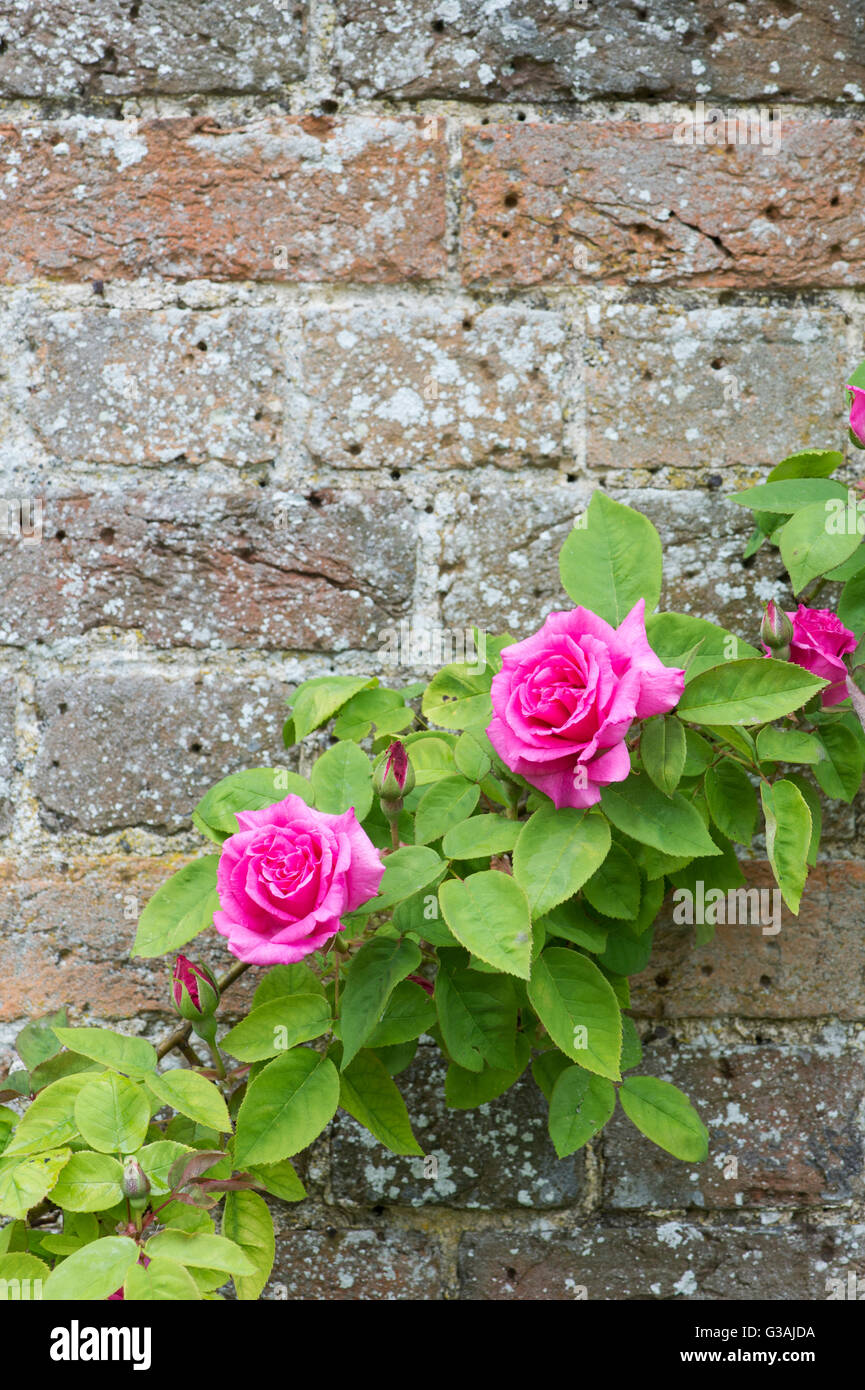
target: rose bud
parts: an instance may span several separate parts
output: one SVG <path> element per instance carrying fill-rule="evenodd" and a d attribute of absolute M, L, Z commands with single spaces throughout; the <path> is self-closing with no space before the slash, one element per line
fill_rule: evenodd
<path fill-rule="evenodd" d="M 124 1164 L 122 1187 L 124 1195 L 131 1200 L 145 1199 L 149 1196 L 151 1188 L 150 1182 L 145 1172 L 136 1159 L 129 1157 Z"/>
<path fill-rule="evenodd" d="M 851 442 L 860 449 L 865 448 L 865 389 L 847 384 L 845 389 L 851 393 L 851 398 L 849 420 Z"/>
<path fill-rule="evenodd" d="M 793 624 L 786 613 L 771 600 L 767 604 L 761 625 L 760 633 L 762 642 L 767 653 L 779 660 L 790 661 L 790 646 L 794 633 Z"/>
<path fill-rule="evenodd" d="M 180 1016 L 191 1023 L 196 1032 L 201 1032 L 201 1025 L 210 1023 L 220 1000 L 219 988 L 214 978 L 206 968 L 192 962 L 181 954 L 175 960 L 172 983 L 172 994 L 174 1006 Z"/>
<path fill-rule="evenodd" d="M 380 798 L 382 807 L 389 819 L 395 819 L 402 807 L 402 798 L 412 791 L 415 785 L 415 774 L 402 741 L 394 740 L 374 770 L 373 779 L 373 786 Z"/>

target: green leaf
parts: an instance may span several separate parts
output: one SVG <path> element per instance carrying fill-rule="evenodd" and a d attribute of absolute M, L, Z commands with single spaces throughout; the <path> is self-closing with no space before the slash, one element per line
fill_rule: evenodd
<path fill-rule="evenodd" d="M 712 819 L 722 833 L 732 840 L 746 846 L 750 845 L 756 825 L 757 813 L 756 792 L 743 768 L 729 758 L 707 771 L 704 784 L 706 798 Z"/>
<path fill-rule="evenodd" d="M 415 814 L 415 839 L 418 844 L 425 844 L 437 839 L 452 827 L 471 815 L 480 797 L 480 787 L 461 776 L 457 775 L 446 777 L 430 786 L 424 793 L 417 806 Z"/>
<path fill-rule="evenodd" d="M 621 845 L 612 844 L 605 860 L 583 887 L 583 895 L 597 911 L 608 917 L 619 919 L 633 919 L 639 911 L 641 895 L 641 878 L 639 870 L 633 859 Z"/>
<path fill-rule="evenodd" d="M 143 1145 L 150 1120 L 150 1108 L 145 1094 L 136 1083 L 122 1076 L 109 1072 L 90 1078 L 81 1090 L 75 1103 L 75 1120 L 82 1136 L 92 1148 L 104 1153 L 114 1152 L 133 1153 Z"/>
<path fill-rule="evenodd" d="M 215 784 L 198 803 L 192 814 L 193 823 L 208 838 L 219 844 L 239 830 L 236 813 L 240 811 L 259 810 L 281 801 L 291 794 L 298 795 L 311 806 L 313 797 L 310 785 L 305 779 L 281 767 L 256 767 L 229 775 Z"/>
<path fill-rule="evenodd" d="M 643 1049 L 639 1034 L 632 1018 L 624 1014 L 622 1018 L 623 1030 L 623 1040 L 620 1066 L 622 1071 L 630 1070 L 641 1063 L 643 1055 Z"/>
<path fill-rule="evenodd" d="M 605 950 L 607 937 L 607 925 L 600 923 L 588 913 L 583 903 L 576 899 L 557 906 L 546 914 L 542 920 L 549 935 L 556 936 L 571 941 L 593 953 L 600 953 Z"/>
<path fill-rule="evenodd" d="M 275 1164 L 255 1165 L 248 1170 L 265 1188 L 270 1194 L 286 1201 L 294 1202 L 302 1200 L 308 1195 L 291 1163 L 287 1159 Z"/>
<path fill-rule="evenodd" d="M 146 1039 L 122 1035 L 109 1029 L 92 1027 L 72 1028 L 58 1027 L 53 1030 L 60 1042 L 72 1051 L 100 1063 L 105 1066 L 133 1076 L 143 1076 L 155 1071 L 157 1063 L 156 1050 Z"/>
<path fill-rule="evenodd" d="M 812 826 L 811 837 L 806 861 L 809 867 L 816 866 L 822 830 L 822 809 L 820 796 L 812 784 L 799 774 L 790 773 L 785 780 L 792 782 L 799 790 L 807 804 L 811 815 Z"/>
<path fill-rule="evenodd" d="M 78 1212 L 91 1212 L 104 1210 L 117 1204 L 123 1197 L 122 1181 L 123 1177 L 123 1166 L 107 1153 L 84 1152 L 74 1153 L 63 1169 L 52 1191 L 53 1200 L 61 1207 Z"/>
<path fill-rule="evenodd" d="M 41 1202 L 52 1189 L 71 1152 L 68 1148 L 58 1148 L 49 1152 L 24 1156 L 0 1157 L 0 1213 L 19 1219 L 24 1219 L 31 1208 Z"/>
<path fill-rule="evenodd" d="M 448 1068 L 445 1081 L 445 1100 L 449 1109 L 474 1109 L 500 1096 L 512 1087 L 525 1070 L 528 1064 L 531 1050 L 530 1043 L 523 1033 L 516 1036 L 516 1063 L 507 1069 L 485 1066 L 481 1072 L 470 1071 L 453 1062 Z"/>
<path fill-rule="evenodd" d="M 646 619 L 646 630 L 650 645 L 663 663 L 671 667 L 687 668 L 686 682 L 690 682 L 703 671 L 727 661 L 761 656 L 760 652 L 731 632 L 706 620 L 680 613 L 656 613 Z M 695 648 L 699 650 L 688 665 L 687 657 Z"/>
<path fill-rule="evenodd" d="M 851 803 L 861 786 L 863 771 L 863 755 L 861 745 L 852 732 L 841 723 L 822 725 L 818 738 L 825 753 L 825 760 L 820 761 L 814 768 L 814 774 L 825 795 Z"/>
<path fill-rule="evenodd" d="M 194 1280 L 185 1267 L 173 1260 L 158 1256 L 151 1259 L 147 1267 L 137 1263 L 129 1270 L 124 1283 L 124 1298 L 128 1301 L 199 1301 L 202 1296 Z"/>
<path fill-rule="evenodd" d="M 510 875 L 496 871 L 483 871 L 468 876 L 462 881 L 454 879 L 446 880 L 439 889 L 439 901 L 443 915 L 452 933 L 465 948 L 496 969 L 528 980 L 531 960 L 531 917 L 528 899 L 520 886 Z"/>
<path fill-rule="evenodd" d="M 257 1008 L 275 998 L 282 998 L 290 995 L 316 993 L 324 997 L 324 987 L 320 979 L 310 967 L 302 962 L 272 966 L 263 977 L 256 989 L 253 999 L 253 1007 Z"/>
<path fill-rule="evenodd" d="M 369 734 L 373 723 L 379 725 L 396 712 L 400 712 L 406 717 L 406 724 L 412 722 L 413 712 L 405 707 L 402 693 L 380 687 L 361 691 L 350 699 L 342 708 L 333 730 L 334 736 L 340 739 L 361 739 Z"/>
<path fill-rule="evenodd" d="M 686 687 L 678 708 L 678 714 L 682 719 L 707 725 L 745 725 L 769 722 L 800 708 L 827 683 L 793 664 L 770 659 L 745 659 L 714 667 L 698 676 Z"/>
<path fill-rule="evenodd" d="M 355 910 L 363 914 L 381 910 L 405 899 L 438 881 L 446 870 L 446 863 L 435 851 L 426 846 L 407 846 L 389 853 L 384 860 L 385 870 L 377 896 Z"/>
<path fill-rule="evenodd" d="M 603 968 L 615 974 L 624 976 L 641 972 L 646 966 L 651 954 L 653 934 L 651 930 L 636 932 L 634 922 L 619 922 L 608 934 L 606 951 L 598 959 Z"/>
<path fill-rule="evenodd" d="M 51 1084 L 34 1099 L 4 1152 L 4 1156 L 38 1152 L 64 1145 L 79 1135 L 75 1117 L 75 1102 L 82 1088 L 92 1078 L 90 1073 L 79 1073 Z"/>
<path fill-rule="evenodd" d="M 360 691 L 378 685 L 375 678 L 344 676 L 324 676 L 311 679 L 298 686 L 293 698 L 293 716 L 295 741 L 299 743 L 308 733 L 324 724 Z"/>
<path fill-rule="evenodd" d="M 825 577 L 832 582 L 844 582 L 861 573 L 865 566 L 865 545 L 860 544 L 850 557 L 839 566 L 832 570 L 828 571 Z"/>
<path fill-rule="evenodd" d="M 482 781 L 490 771 L 492 767 L 489 742 L 485 734 L 480 734 L 476 731 L 467 732 L 461 734 L 456 743 L 454 750 L 454 759 L 459 772 L 472 781 Z"/>
<path fill-rule="evenodd" d="M 194 1071 L 177 1068 L 147 1079 L 146 1085 L 162 1103 L 187 1116 L 199 1124 L 218 1133 L 230 1133 L 231 1125 L 226 1105 L 219 1088 L 212 1082 Z"/>
<path fill-rule="evenodd" d="M 416 970 L 421 961 L 421 952 L 414 942 L 394 937 L 385 932 L 379 932 L 361 947 L 351 960 L 347 969 L 345 987 L 340 1010 L 340 1033 L 343 1046 L 343 1066 L 347 1066 L 370 1036 L 381 1018 L 390 995 L 397 983 Z"/>
<path fill-rule="evenodd" d="M 523 827 L 513 857 L 514 878 L 526 890 L 533 916 L 544 916 L 549 910 L 573 895 L 597 869 L 607 855 L 610 845 L 609 826 L 602 816 L 571 808 L 557 809 L 545 806 L 533 814 Z"/>
<path fill-rule="evenodd" d="M 313 1142 L 332 1119 L 339 1101 L 339 1076 L 332 1062 L 307 1048 L 298 1047 L 268 1064 L 250 1084 L 238 1114 L 235 1147 L 235 1163 L 242 1168 L 252 1164 L 276 1163 L 297 1153 Z"/>
<path fill-rule="evenodd" d="M 0 1301 L 33 1301 L 41 1299 L 43 1285 L 49 1274 L 49 1268 L 43 1261 L 30 1254 L 22 1252 L 15 1252 L 0 1255 Z"/>
<path fill-rule="evenodd" d="M 837 607 L 837 615 L 841 622 L 852 631 L 857 638 L 861 637 L 865 628 L 865 574 L 860 572 L 848 581 L 845 585 L 840 596 Z"/>
<path fill-rule="evenodd" d="M 692 857 L 719 853 L 695 807 L 678 792 L 668 798 L 645 777 L 630 776 L 625 782 L 604 787 L 601 799 L 602 809 L 616 828 L 638 842 L 649 845 L 667 855 Z"/>
<path fill-rule="evenodd" d="M 488 671 L 478 673 L 475 666 L 464 663 L 456 663 L 444 667 L 434 676 L 423 695 L 422 711 L 427 720 L 448 729 L 460 729 L 489 723 L 492 713 L 490 694 L 491 677 Z"/>
<path fill-rule="evenodd" d="M 416 776 L 416 786 L 420 787 L 456 771 L 454 751 L 458 736 L 450 733 L 422 731 L 408 736 L 403 741 Z"/>
<path fill-rule="evenodd" d="M 255 1271 L 252 1275 L 235 1275 L 234 1281 L 238 1299 L 242 1301 L 254 1301 L 259 1298 L 270 1276 L 275 1254 L 275 1243 L 273 1221 L 267 1205 L 259 1195 L 247 1190 L 227 1193 L 222 1223 L 222 1233 L 246 1254 Z"/>
<path fill-rule="evenodd" d="M 814 736 L 798 730 L 780 730 L 768 725 L 757 735 L 756 748 L 759 761 L 778 761 L 788 763 L 816 764 L 821 761 L 823 754 L 818 740 Z"/>
<path fill-rule="evenodd" d="M 331 1010 L 325 998 L 317 993 L 294 995 L 273 999 L 256 1008 L 222 1039 L 221 1048 L 242 1062 L 254 1062 L 290 1049 L 300 1043 L 318 1037 L 331 1027 Z"/>
<path fill-rule="evenodd" d="M 595 491 L 586 514 L 585 523 L 570 532 L 561 550 L 559 564 L 562 583 L 573 601 L 618 627 L 641 597 L 645 599 L 647 613 L 655 609 L 660 595 L 662 572 L 662 554 L 660 538 L 652 523 L 642 514 Z"/>
<path fill-rule="evenodd" d="M 790 455 L 772 469 L 768 475 L 769 483 L 789 478 L 810 477 L 826 477 L 843 464 L 843 454 L 837 451 L 819 450 L 803 450 Z"/>
<path fill-rule="evenodd" d="M 151 1259 L 158 1257 L 173 1260 L 182 1265 L 222 1271 L 231 1275 L 256 1276 L 256 1267 L 249 1255 L 232 1240 L 224 1236 L 202 1232 L 192 1232 L 172 1228 L 162 1231 L 149 1239 L 144 1247 L 144 1253 Z"/>
<path fill-rule="evenodd" d="M 166 1195 L 172 1189 L 168 1179 L 169 1172 L 177 1159 L 195 1151 L 188 1146 L 171 1140 L 157 1140 L 139 1150 L 134 1156 L 146 1174 L 151 1184 L 151 1190 L 154 1196 Z"/>
<path fill-rule="evenodd" d="M 659 790 L 670 795 L 676 788 L 684 772 L 687 748 L 685 727 L 673 716 L 655 716 L 644 723 L 640 737 L 640 755 L 644 769 Z"/>
<path fill-rule="evenodd" d="M 770 786 L 761 782 L 761 795 L 766 824 L 767 854 L 784 901 L 793 913 L 797 915 L 807 875 L 807 858 L 811 837 L 811 817 L 809 808 L 800 790 L 791 781 L 781 780 Z"/>
<path fill-rule="evenodd" d="M 829 499 L 839 499 L 846 503 L 847 489 L 839 483 L 827 478 L 807 476 L 767 482 L 753 487 L 745 491 L 731 494 L 728 500 L 754 510 L 791 514 L 802 508 L 818 503 L 822 504 Z"/>
<path fill-rule="evenodd" d="M 530 1004 L 562 1053 L 587 1070 L 618 1081 L 622 1039 L 621 1016 L 618 1001 L 609 983 L 596 965 L 577 952 L 561 947 L 548 947 L 534 963 L 528 988 Z"/>
<path fill-rule="evenodd" d="M 549 1131 L 559 1159 L 563 1159 L 575 1152 L 604 1127 L 615 1109 L 616 1089 L 606 1077 L 593 1075 L 579 1066 L 566 1066 L 560 1073 L 553 1087 L 549 1103 Z"/>
<path fill-rule="evenodd" d="M 150 899 L 140 917 L 132 955 L 148 958 L 173 952 L 212 924 L 214 912 L 220 908 L 216 889 L 218 855 L 208 854 L 186 865 L 170 877 Z"/>
<path fill-rule="evenodd" d="M 15 1046 L 26 1068 L 32 1071 L 45 1061 L 59 1052 L 60 1045 L 54 1032 L 55 1025 L 66 1025 L 68 1011 L 64 1008 L 55 1013 L 33 1021 L 20 1030 L 15 1039 Z"/>
<path fill-rule="evenodd" d="M 365 817 L 372 805 L 372 767 L 366 754 L 355 743 L 343 742 L 330 747 L 316 762 L 310 775 L 317 809 L 330 814 L 340 814 L 353 807 L 358 821 Z"/>
<path fill-rule="evenodd" d="M 654 1143 L 677 1158 L 689 1162 L 701 1162 L 708 1156 L 708 1132 L 688 1099 L 672 1084 L 650 1077 L 626 1077 L 619 1091 L 622 1108 L 635 1126 Z"/>
<path fill-rule="evenodd" d="M 423 1033 L 428 1032 L 435 1022 L 435 1007 L 431 998 L 418 984 L 406 980 L 398 984 L 391 995 L 379 1022 L 368 1039 L 368 1045 L 372 1048 L 397 1045 L 417 1038 Z"/>
<path fill-rule="evenodd" d="M 517 998 L 510 978 L 466 968 L 462 965 L 460 952 L 442 950 L 435 988 L 435 1005 L 444 1042 L 449 1054 L 458 1065 L 470 1071 L 480 1071 L 486 1062 L 491 1066 L 504 1069 L 513 1068 L 515 1061 L 514 1044 L 517 1022 Z"/>
<path fill-rule="evenodd" d="M 796 512 L 779 533 L 781 555 L 789 574 L 794 593 L 799 594 L 810 581 L 843 563 L 856 549 L 861 539 L 856 509 L 830 501 L 813 503 Z"/>
<path fill-rule="evenodd" d="M 443 853 L 450 859 L 472 859 L 507 853 L 514 849 L 521 830 L 521 824 L 497 814 L 480 814 L 452 826 L 445 835 L 442 842 Z"/>
<path fill-rule="evenodd" d="M 88 1301 L 103 1301 L 123 1285 L 130 1268 L 138 1262 L 139 1248 L 135 1241 L 126 1236 L 108 1236 L 92 1242 L 72 1254 L 54 1269 L 44 1285 L 43 1298 L 47 1301 L 71 1302 Z"/>
<path fill-rule="evenodd" d="M 405 1103 L 398 1089 L 381 1061 L 373 1052 L 363 1050 L 341 1071 L 339 1103 L 355 1120 L 371 1132 L 386 1148 L 399 1155 L 422 1155 L 423 1151 L 414 1137 Z"/>

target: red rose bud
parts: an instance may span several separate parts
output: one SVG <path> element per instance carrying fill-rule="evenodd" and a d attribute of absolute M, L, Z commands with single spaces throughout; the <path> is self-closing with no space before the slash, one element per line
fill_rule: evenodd
<path fill-rule="evenodd" d="M 373 781 L 374 787 L 383 803 L 401 803 L 403 797 L 414 789 L 415 783 L 415 775 L 404 746 L 400 740 L 394 740 L 375 769 Z"/>
<path fill-rule="evenodd" d="M 794 633 L 793 625 L 786 613 L 770 600 L 767 604 L 761 625 L 761 639 L 767 652 L 777 659 L 786 661 L 790 660 L 790 646 Z"/>
<path fill-rule="evenodd" d="M 131 1200 L 145 1199 L 149 1196 L 151 1188 L 150 1182 L 142 1167 L 133 1157 L 126 1159 L 123 1172 L 122 1187 L 124 1195 Z"/>
<path fill-rule="evenodd" d="M 220 995 L 215 979 L 206 968 L 192 962 L 182 954 L 177 956 L 174 967 L 172 985 L 172 995 L 175 1008 L 180 1016 L 195 1025 L 204 1020 L 210 1019 L 218 1006 Z"/>

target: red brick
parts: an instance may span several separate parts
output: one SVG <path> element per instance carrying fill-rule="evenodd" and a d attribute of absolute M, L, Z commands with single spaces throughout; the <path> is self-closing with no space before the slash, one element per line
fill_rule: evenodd
<path fill-rule="evenodd" d="M 420 1232 L 377 1229 L 341 1229 L 331 1226 L 315 1230 L 288 1230 L 278 1235 L 274 1267 L 262 1298 L 295 1301 L 439 1301 L 445 1296 L 442 1254 L 437 1240 Z"/>
<path fill-rule="evenodd" d="M 584 281 L 745 287 L 858 285 L 865 279 L 865 242 L 861 214 L 865 191 L 865 122 L 827 119 L 780 122 L 778 148 L 773 154 L 757 145 L 686 145 L 674 143 L 674 123 L 646 122 L 499 125 L 467 128 L 464 141 L 463 279 L 472 284 L 580 283 Z M 585 252 L 585 269 L 577 268 Z"/>
<path fill-rule="evenodd" d="M 189 484 L 140 493 L 104 493 L 44 499 L 42 544 L 22 545 L 16 537 L 0 538 L 4 583 L 0 596 L 0 640 L 15 645 L 75 635 L 100 627 L 138 630 L 145 640 L 159 646 L 324 650 L 381 646 L 380 632 L 407 611 L 415 578 L 416 522 L 409 503 L 396 493 L 318 491 L 304 496 L 267 493 L 254 487 L 226 495 Z"/>
<path fill-rule="evenodd" d="M 367 117 L 332 119 L 307 116 L 299 118 L 263 118 L 246 126 L 224 127 L 213 117 L 174 118 L 144 122 L 78 120 L 0 128 L 0 278 L 21 283 L 34 277 L 128 279 L 149 273 L 182 278 L 389 282 L 410 278 L 429 279 L 444 270 L 445 179 L 446 155 L 443 136 L 427 139 L 420 121 Z"/>
<path fill-rule="evenodd" d="M 802 1018 L 834 1015 L 851 1020 L 865 1019 L 865 866 L 853 859 L 821 862 L 810 871 L 798 918 L 783 909 L 781 932 L 764 937 L 759 926 L 719 925 L 712 943 L 696 947 L 693 927 L 672 925 L 669 914 L 656 931 L 651 962 L 645 971 L 631 979 L 633 1008 L 638 1015 L 656 1017 L 708 1017 L 731 1014 L 747 1018 Z M 756 863 L 742 865 L 751 886 L 773 889 L 775 885 L 769 865 Z"/>

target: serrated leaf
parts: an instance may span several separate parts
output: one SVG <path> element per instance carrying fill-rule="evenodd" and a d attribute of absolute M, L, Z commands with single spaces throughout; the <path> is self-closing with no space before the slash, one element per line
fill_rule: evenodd
<path fill-rule="evenodd" d="M 465 880 L 448 879 L 439 888 L 439 903 L 448 926 L 456 939 L 470 952 L 497 969 L 524 979 L 529 979 L 532 943 L 530 907 L 526 894 L 510 875 L 496 871 L 484 871 L 467 876 Z"/>
<path fill-rule="evenodd" d="M 339 1100 L 339 1076 L 331 1060 L 303 1047 L 298 1047 L 269 1063 L 250 1084 L 238 1114 L 235 1144 L 235 1163 L 240 1167 L 278 1162 L 306 1148 L 321 1132 L 334 1116 Z"/>
<path fill-rule="evenodd" d="M 619 1097 L 625 1113 L 635 1126 L 654 1143 L 677 1158 L 689 1162 L 702 1162 L 708 1155 L 708 1132 L 690 1102 L 675 1086 L 652 1077 L 627 1077 L 619 1090 Z"/>
<path fill-rule="evenodd" d="M 563 586 L 573 600 L 617 628 L 641 597 L 645 598 L 647 613 L 655 609 L 660 595 L 662 571 L 661 541 L 655 528 L 645 516 L 595 490 L 585 517 L 585 523 L 570 532 L 560 552 L 559 566 Z"/>
<path fill-rule="evenodd" d="M 389 1150 L 400 1155 L 422 1155 L 423 1151 L 414 1137 L 405 1103 L 398 1089 L 380 1059 L 368 1050 L 362 1050 L 340 1074 L 340 1106 L 369 1131 Z"/>
<path fill-rule="evenodd" d="M 162 955 L 176 950 L 213 923 L 213 913 L 219 909 L 219 900 L 216 891 L 217 855 L 210 854 L 195 860 L 172 875 L 157 891 L 146 905 L 139 920 L 132 955 L 147 958 Z"/>
<path fill-rule="evenodd" d="M 621 1016 L 618 1001 L 609 983 L 597 966 L 578 952 L 559 947 L 546 948 L 534 963 L 528 988 L 531 1005 L 559 1049 L 586 1070 L 618 1080 L 622 1037 Z"/>
<path fill-rule="evenodd" d="M 559 809 L 543 807 L 532 815 L 522 829 L 513 857 L 514 878 L 525 889 L 533 916 L 544 916 L 549 910 L 573 895 L 596 870 L 605 858 L 610 846 L 610 828 L 602 816 L 570 808 Z"/>

